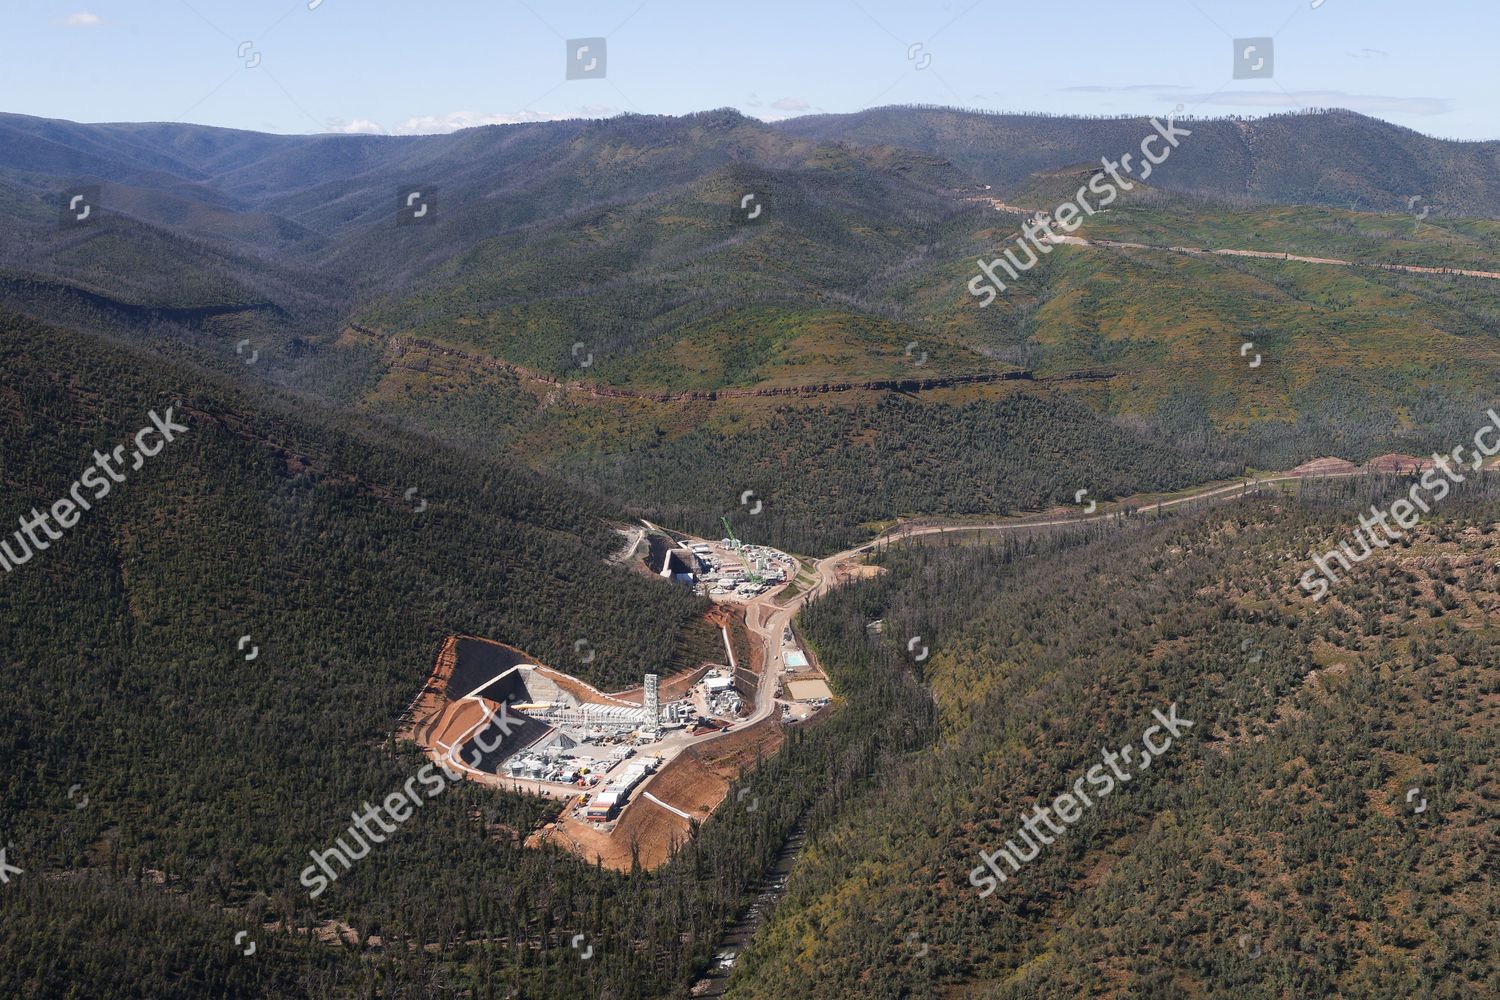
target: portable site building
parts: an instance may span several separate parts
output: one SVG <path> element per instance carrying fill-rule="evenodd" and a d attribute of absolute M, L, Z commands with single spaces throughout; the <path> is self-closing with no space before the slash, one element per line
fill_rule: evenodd
<path fill-rule="evenodd" d="M 612 818 L 619 806 L 619 794 L 612 790 L 606 790 L 596 795 L 588 804 L 585 809 L 585 818 L 592 820 L 606 820 Z"/>

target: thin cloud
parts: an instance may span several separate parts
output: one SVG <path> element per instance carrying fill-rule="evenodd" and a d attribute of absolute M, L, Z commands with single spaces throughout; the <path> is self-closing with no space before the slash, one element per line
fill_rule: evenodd
<path fill-rule="evenodd" d="M 87 11 L 79 11 L 64 18 L 61 23 L 67 27 L 95 27 L 101 23 L 101 18 L 97 15 Z"/>
<path fill-rule="evenodd" d="M 789 97 L 785 97 L 772 102 L 771 108 L 784 111 L 805 111 L 810 109 L 811 105 L 806 101 L 799 98 Z"/>
<path fill-rule="evenodd" d="M 1086 85 L 1066 87 L 1064 91 L 1090 93 L 1149 93 L 1158 99 L 1215 106 L 1283 110 L 1289 108 L 1320 107 L 1338 107 L 1370 114 L 1404 114 L 1430 116 L 1445 114 L 1453 110 L 1453 101 L 1443 98 L 1357 94 L 1335 90 L 1286 91 L 1282 90 L 1232 91 L 1226 90 L 1211 94 L 1184 94 L 1186 88 L 1178 85 L 1140 84 L 1124 86 Z M 1374 49 L 1366 49 L 1369 58 L 1384 58 L 1387 54 Z"/>
<path fill-rule="evenodd" d="M 440 115 L 428 115 L 411 117 L 392 129 L 390 134 L 443 134 L 467 128 L 489 125 L 499 125 L 562 120 L 575 116 L 560 113 L 527 111 L 516 114 L 478 113 L 466 111 L 458 111 Z"/>
<path fill-rule="evenodd" d="M 363 119 L 357 119 L 347 124 L 337 120 L 331 120 L 328 124 L 328 132 L 344 134 L 361 134 L 380 135 L 385 134 L 385 129 L 380 123 Z"/>
<path fill-rule="evenodd" d="M 524 112 L 516 114 L 481 113 L 462 111 L 438 115 L 413 116 L 390 128 L 377 121 L 357 118 L 348 123 L 338 118 L 327 119 L 325 130 L 329 133 L 359 135 L 410 135 L 445 134 L 472 127 L 564 120 L 579 116 L 560 113 Z M 615 110 L 606 106 L 589 105 L 579 109 L 584 115 L 591 117 L 604 117 Z"/>

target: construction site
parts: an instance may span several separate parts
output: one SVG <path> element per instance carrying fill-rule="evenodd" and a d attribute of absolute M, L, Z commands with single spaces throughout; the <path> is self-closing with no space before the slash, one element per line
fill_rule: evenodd
<path fill-rule="evenodd" d="M 735 534 L 726 517 L 722 522 L 726 536 L 716 541 L 698 539 L 667 532 L 647 524 L 645 563 L 659 575 L 694 589 L 698 593 L 718 601 L 750 601 L 786 584 L 797 573 L 797 561 L 789 555 L 767 546 L 743 543 Z"/>
<path fill-rule="evenodd" d="M 656 533 L 638 565 L 729 605 L 712 615 L 723 634 L 724 662 L 706 662 L 667 677 L 644 673 L 640 686 L 608 694 L 574 676 L 539 663 L 517 648 L 476 636 L 450 636 L 445 640 L 427 682 L 407 712 L 397 736 L 415 741 L 430 758 L 480 784 L 558 800 L 556 818 L 526 838 L 532 846 L 548 840 L 609 867 L 629 867 L 633 847 L 647 867 L 658 864 L 721 804 L 742 768 L 777 751 L 784 727 L 809 721 L 828 704 L 833 695 L 791 626 L 792 608 L 775 605 L 771 597 L 798 571 L 795 559 L 769 548 L 741 544 L 731 533 L 718 543 Z"/>

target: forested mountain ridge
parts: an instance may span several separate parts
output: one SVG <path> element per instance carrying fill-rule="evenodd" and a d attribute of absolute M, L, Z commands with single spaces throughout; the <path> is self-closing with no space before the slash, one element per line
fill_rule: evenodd
<path fill-rule="evenodd" d="M 679 994 L 708 965 L 717 942 L 794 824 L 819 812 L 818 795 L 850 796 L 886 754 L 919 746 L 925 722 L 890 710 L 924 698 L 908 676 L 879 664 L 833 665 L 832 675 L 852 696 L 826 724 L 788 735 L 779 754 L 754 769 L 767 792 L 763 807 L 713 817 L 668 865 L 617 874 L 554 848 L 523 848 L 520 834 L 556 817 L 557 802 L 460 783 L 444 792 L 315 900 L 297 874 L 349 824 L 350 813 L 415 779 L 423 760 L 391 736 L 448 634 L 500 637 L 605 688 L 721 655 L 720 630 L 701 621 L 706 602 L 669 582 L 602 562 L 620 540 L 605 522 L 614 509 L 524 469 L 454 450 L 385 422 L 314 408 L 291 394 L 251 394 L 229 380 L 125 346 L 9 315 L 0 318 L 0 493 L 12 517 L 63 498 L 94 451 L 130 441 L 153 410 L 188 428 L 114 486 L 69 532 L 0 578 L 0 681 L 7 693 L 0 780 L 0 845 L 7 851 L 0 895 L 0 995 L 59 996 L 59 983 L 95 997 L 427 997 L 438 991 L 539 997 L 609 995 L 631 1000 Z M 588 962 L 569 943 L 580 933 L 598 950 Z M 573 643 L 582 637 L 594 647 L 585 663 Z"/>
<path fill-rule="evenodd" d="M 907 514 L 988 512 L 1067 503 L 1077 490 L 1137 492 L 1298 463 L 1330 452 L 1357 461 L 1391 451 L 1430 451 L 1453 434 L 1443 415 L 1484 401 L 1500 374 L 1495 281 L 1268 260 L 1073 246 L 1053 247 L 987 309 L 965 289 L 980 261 L 993 260 L 1020 235 L 1021 215 L 995 209 L 983 173 L 1001 163 L 1023 208 L 1046 211 L 1072 193 L 1083 146 L 1138 135 L 1146 119 L 1091 120 L 970 115 L 908 107 L 766 125 L 731 111 L 488 127 L 431 137 L 273 136 L 173 125 L 88 125 L 4 116 L 0 159 L 0 302 L 52 322 L 111 333 L 254 385 L 266 383 L 417 428 L 447 442 L 565 474 L 586 491 L 604 483 L 633 510 L 709 526 L 764 477 L 776 435 L 801 434 L 792 451 L 829 446 L 872 457 L 895 476 L 875 495 L 827 468 L 780 480 L 763 539 L 814 552 L 844 545 L 868 524 Z M 1394 127 L 1343 113 L 1201 123 L 1152 179 L 1087 221 L 1082 236 L 1162 246 L 1203 245 L 1500 271 L 1500 225 L 1491 220 L 1272 205 L 1187 182 L 1252 149 L 1254 170 L 1279 170 L 1268 200 L 1314 201 L 1315 140 L 1373 149 Z M 1100 456 L 1048 487 L 995 473 L 1000 489 L 974 480 L 992 465 L 987 434 L 1011 434 L 1017 412 L 1079 414 Z M 1409 159 L 1452 166 L 1488 147 L 1443 143 L 1400 132 Z M 99 189 L 99 214 L 75 226 L 58 217 L 62 192 L 85 180 Z M 734 396 L 727 392 L 865 383 L 888 386 L 831 398 Z M 915 458 L 900 425 L 943 428 L 942 457 Z M 598 395 L 524 383 L 485 359 L 605 390 Z M 1143 436 L 1170 450 L 1177 473 L 1162 476 L 1135 443 Z M 402 223 L 398 192 L 422 190 L 429 215 Z M 1461 205 L 1484 216 L 1485 176 L 1477 165 Z M 928 378 L 948 388 L 916 391 L 916 411 L 893 396 Z M 704 462 L 714 463 L 718 494 L 703 494 Z M 1245 343 L 1265 362 L 1248 368 Z"/>
<path fill-rule="evenodd" d="M 315 412 L 291 398 L 257 400 L 228 383 L 90 338 L 5 315 L 0 330 L 0 398 L 8 430 L 0 441 L 0 487 L 9 519 L 66 496 L 81 467 L 163 413 L 187 428 L 94 505 L 71 531 L 5 574 L 0 584 L 0 670 L 7 695 L 0 840 L 27 877 L 0 892 L 0 993 L 27 996 L 44 977 L 61 975 L 115 996 L 193 996 L 205 983 L 238 995 L 332 995 L 360 970 L 258 928 L 276 914 L 291 928 L 330 918 L 433 935 L 439 907 L 419 915 L 421 893 L 378 894 L 360 886 L 387 865 L 436 881 L 456 851 L 549 866 L 556 858 L 496 847 L 470 812 L 496 799 L 458 789 L 428 806 L 428 823 L 336 889 L 320 912 L 310 907 L 295 878 L 310 849 L 327 841 L 351 807 L 406 780 L 414 765 L 388 743 L 397 721 L 450 630 L 507 638 L 606 686 L 636 680 L 644 667 L 669 672 L 715 650 L 719 630 L 695 626 L 706 604 L 663 582 L 601 565 L 617 537 L 602 523 L 605 510 L 530 473 L 466 458 L 368 421 Z M 109 971 L 167 919 L 185 935 L 154 962 L 131 958 L 132 980 L 116 983 Z M 262 938 L 273 966 L 234 967 L 228 945 L 233 924 Z M 505 822 L 529 828 L 540 806 L 510 795 L 498 806 Z M 591 665 L 579 664 L 573 643 L 584 632 L 597 648 Z M 427 974 L 421 950 L 410 956 L 412 984 Z"/>
<path fill-rule="evenodd" d="M 965 289 L 978 264 L 1013 246 L 1025 216 L 1070 196 L 1098 159 L 1136 146 L 1150 122 L 993 116 L 909 108 L 767 125 L 728 111 L 492 127 L 433 137 L 279 136 L 161 124 L 95 126 L 0 115 L 0 517 L 23 518 L 65 496 L 90 457 L 167 412 L 188 427 L 55 541 L 0 576 L 1 847 L 17 874 L 0 885 L 0 995 L 680 998 L 711 966 L 793 830 L 809 845 L 729 987 L 739 997 L 1321 996 L 1448 997 L 1500 994 L 1494 924 L 1499 506 L 1481 479 L 1315 605 L 1294 584 L 1306 563 L 1409 481 L 1352 477 L 1160 522 L 1132 516 L 980 548 L 891 549 L 807 606 L 795 630 L 837 697 L 813 722 L 789 726 L 664 865 L 615 871 L 524 836 L 559 819 L 558 803 L 463 783 L 446 791 L 315 899 L 297 875 L 361 806 L 409 783 L 424 761 L 393 735 L 447 635 L 493 637 L 607 689 L 719 656 L 704 598 L 606 562 L 630 518 L 717 537 L 722 525 L 805 557 L 855 547 L 903 516 L 987 517 L 1190 486 L 1325 455 L 1428 454 L 1469 438 L 1500 383 L 1500 281 L 1374 269 L 1385 261 L 1500 270 L 1493 144 L 1446 144 L 1347 113 L 1204 122 L 1160 174 L 1079 230 L 1091 244 L 1052 246 L 989 307 Z M 1050 799 L 1172 704 L 1194 723 L 1183 740 L 992 893 L 980 897 L 972 874 L 1033 803 Z M 1185 245 L 1349 258 L 1352 266 L 1183 253 Z M 1385 147 L 1390 168 L 1359 176 L 1324 170 L 1327 149 L 1365 169 Z M 1416 219 L 1401 190 L 1412 183 L 1445 210 Z M 97 215 L 63 214 L 68 191 L 87 191 Z"/>
<path fill-rule="evenodd" d="M 1496 646 L 1500 635 L 1495 483 L 1481 483 L 1341 581 L 1325 605 L 1309 601 L 1294 582 L 1311 554 L 1328 548 L 1363 507 L 1404 492 L 1404 481 L 1346 483 L 1089 537 L 888 553 L 888 574 L 834 593 L 805 613 L 803 625 L 825 659 L 904 657 L 903 636 L 921 635 L 932 656 L 915 667 L 932 690 L 940 723 L 931 751 L 894 764 L 870 795 L 848 803 L 814 842 L 754 948 L 740 961 L 730 997 L 897 997 L 953 993 L 998 998 L 1035 996 L 1472 997 L 1500 992 L 1492 865 L 1498 828 Z M 1039 854 L 996 884 L 981 856 L 1021 840 L 1022 820 L 1083 779 L 1094 798 L 1055 837 L 1037 820 Z M 1171 705 L 1189 723 L 1168 750 L 1101 795 L 1101 749 L 1134 745 Z"/>
<path fill-rule="evenodd" d="M 1317 204 L 1391 213 L 1407 211 L 1413 194 L 1445 215 L 1500 218 L 1500 142 L 1446 141 L 1341 108 L 1249 118 L 1179 118 L 1179 127 L 1191 130 L 1153 181 L 1169 189 L 1270 204 Z M 898 145 L 949 158 L 958 167 L 1005 192 L 1035 172 L 1075 163 L 1092 163 L 1133 150 L 1153 129 L 1148 116 L 1082 117 L 984 112 L 934 107 L 883 107 L 842 115 L 806 115 L 778 125 L 787 134 L 825 141 Z M 1165 122 L 1172 110 L 1163 107 L 1156 117 Z"/>

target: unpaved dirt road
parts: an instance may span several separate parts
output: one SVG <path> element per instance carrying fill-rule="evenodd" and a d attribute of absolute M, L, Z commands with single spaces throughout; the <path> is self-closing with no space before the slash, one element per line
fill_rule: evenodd
<path fill-rule="evenodd" d="M 1299 255 L 1282 252 L 1220 248 L 1216 249 L 1182 246 L 1164 246 L 1099 239 L 1091 240 L 1076 236 L 1052 234 L 1041 236 L 1040 242 L 1055 245 L 1147 250 L 1202 256 L 1235 256 L 1354 268 L 1367 268 L 1419 274 L 1458 275 L 1500 281 L 1500 272 L 1459 268 L 1363 262 Z M 1044 211 L 1009 205 L 994 197 L 982 196 L 973 199 L 991 206 L 995 211 L 1032 217 L 1051 215 Z"/>
<path fill-rule="evenodd" d="M 1458 268 L 1359 262 L 1340 259 L 1305 256 L 1281 252 L 1227 249 L 1210 249 L 1182 246 L 1159 246 L 1130 242 L 1103 240 L 1088 240 L 1077 236 L 1060 235 L 1049 238 L 1043 237 L 1041 242 L 1050 244 L 1121 249 L 1148 250 L 1200 256 L 1234 256 L 1354 268 L 1365 268 L 1421 274 L 1459 275 L 1500 281 L 1500 272 L 1495 272 Z"/>
<path fill-rule="evenodd" d="M 810 561 L 814 583 L 779 607 L 774 602 L 775 590 L 745 604 L 746 625 L 762 639 L 763 647 L 755 713 L 740 726 L 763 720 L 774 708 L 773 694 L 776 682 L 782 671 L 781 634 L 804 604 L 837 586 L 843 570 L 877 548 L 912 538 L 952 531 L 1015 532 L 1051 527 L 1083 525 L 1111 520 L 1130 507 L 1140 510 L 1163 510 L 1191 503 L 1229 499 L 1262 486 L 1304 480 L 1342 478 L 1363 475 L 1360 471 L 1311 475 L 1283 473 L 1198 489 L 1169 499 L 1129 498 L 1114 502 L 1108 508 L 1064 516 L 1046 515 L 1023 515 L 976 523 L 949 521 L 898 526 L 871 541 L 830 556 Z"/>
<path fill-rule="evenodd" d="M 871 541 L 810 563 L 816 582 L 779 608 L 771 601 L 774 591 L 753 600 L 746 608 L 746 623 L 765 641 L 755 721 L 763 719 L 773 706 L 774 680 L 781 671 L 781 631 L 807 601 L 838 586 L 842 571 L 882 545 L 915 537 L 953 531 L 1016 532 L 1040 528 L 1079 525 L 1107 521 L 1131 506 L 1142 511 L 1172 508 L 1195 502 L 1227 502 L 1258 487 L 1294 481 L 1346 478 L 1366 474 L 1362 469 L 1348 472 L 1294 474 L 1281 473 L 1202 488 L 1170 499 L 1130 498 L 1112 503 L 1108 509 L 1062 517 L 1043 515 L 1011 517 L 985 523 L 948 522 L 898 526 Z M 735 960 L 751 943 L 764 918 L 766 909 L 784 892 L 787 880 L 803 846 L 800 827 L 782 848 L 753 905 L 721 939 L 719 953 L 726 963 L 712 967 L 692 986 L 692 997 L 714 997 L 724 995 Z M 1500 459 L 1484 468 L 1491 473 L 1500 472 Z"/>

